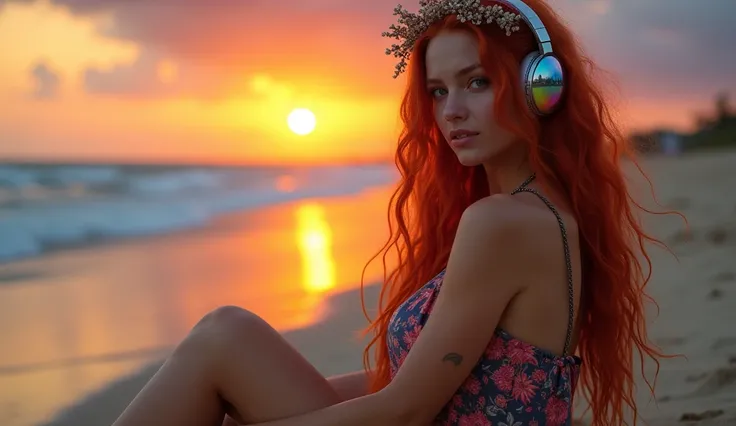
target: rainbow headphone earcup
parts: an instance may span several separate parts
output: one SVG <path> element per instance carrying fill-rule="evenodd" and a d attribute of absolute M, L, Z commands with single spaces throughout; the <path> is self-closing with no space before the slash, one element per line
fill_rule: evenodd
<path fill-rule="evenodd" d="M 542 116 L 548 115 L 552 113 L 561 105 L 561 101 L 564 90 L 564 77 L 562 67 L 560 61 L 551 53 L 541 55 L 536 51 L 530 53 L 522 60 L 520 73 L 522 89 L 531 112 L 537 115 Z"/>

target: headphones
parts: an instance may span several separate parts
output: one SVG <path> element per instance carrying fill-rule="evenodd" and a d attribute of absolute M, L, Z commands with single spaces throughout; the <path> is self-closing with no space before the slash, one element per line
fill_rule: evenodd
<path fill-rule="evenodd" d="M 531 112 L 539 116 L 545 116 L 551 114 L 561 106 L 565 83 L 562 65 L 553 52 L 550 36 L 541 20 L 531 7 L 527 5 L 521 0 L 500 0 L 500 2 L 509 6 L 516 10 L 532 31 L 538 44 L 538 50 L 529 53 L 523 60 L 521 64 L 521 81 L 522 89 Z"/>

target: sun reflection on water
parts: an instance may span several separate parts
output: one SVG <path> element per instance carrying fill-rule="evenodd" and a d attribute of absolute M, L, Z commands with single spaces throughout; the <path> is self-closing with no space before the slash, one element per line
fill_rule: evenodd
<path fill-rule="evenodd" d="M 325 217 L 325 209 L 320 204 L 312 203 L 307 203 L 299 206 L 296 211 L 297 219 L 297 242 L 302 261 L 302 280 L 304 288 L 308 293 L 320 294 L 334 288 L 336 284 L 335 264 L 332 249 L 332 232 L 330 226 Z"/>

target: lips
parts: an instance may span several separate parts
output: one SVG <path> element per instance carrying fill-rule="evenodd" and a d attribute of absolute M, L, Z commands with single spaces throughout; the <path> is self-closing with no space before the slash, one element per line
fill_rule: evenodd
<path fill-rule="evenodd" d="M 452 140 L 459 140 L 478 135 L 478 132 L 462 129 L 458 129 L 456 130 L 452 130 L 449 135 Z"/>

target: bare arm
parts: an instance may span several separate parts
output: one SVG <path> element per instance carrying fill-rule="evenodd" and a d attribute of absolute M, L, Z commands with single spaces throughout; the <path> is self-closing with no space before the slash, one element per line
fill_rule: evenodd
<path fill-rule="evenodd" d="M 344 374 L 331 376 L 327 378 L 327 380 L 343 401 L 349 400 L 365 396 L 369 390 L 369 385 L 367 375 L 364 370 L 357 371 Z"/>

